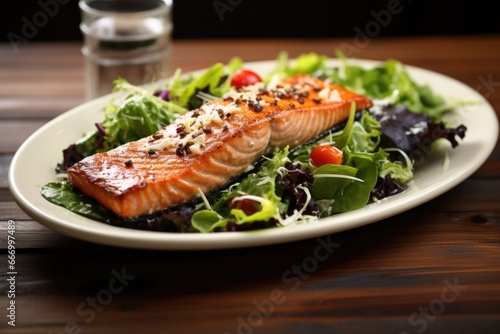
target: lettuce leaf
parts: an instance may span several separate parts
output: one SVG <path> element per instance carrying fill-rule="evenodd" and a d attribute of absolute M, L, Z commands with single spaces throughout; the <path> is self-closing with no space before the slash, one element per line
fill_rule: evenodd
<path fill-rule="evenodd" d="M 52 182 L 47 184 L 42 187 L 41 194 L 45 199 L 54 204 L 62 206 L 73 212 L 74 212 L 88 218 L 102 222 L 106 222 L 112 215 L 109 211 L 100 205 L 94 200 L 80 192 L 76 191 L 69 181 L 64 181 L 62 182 Z"/>
<path fill-rule="evenodd" d="M 372 117 L 378 121 L 382 132 L 386 142 L 384 145 L 398 148 L 407 154 L 413 160 L 422 159 L 422 157 L 432 152 L 436 142 L 439 140 L 445 140 L 449 141 L 453 148 L 459 145 L 457 138 L 464 139 L 467 129 L 463 124 L 455 128 L 447 127 L 444 122 L 435 122 L 430 118 L 423 114 L 418 114 L 410 112 L 405 106 L 385 106 L 371 109 Z"/>
<path fill-rule="evenodd" d="M 326 67 L 328 57 L 324 55 L 320 55 L 314 52 L 299 55 L 293 62 L 289 60 L 288 53 L 284 51 L 282 51 L 277 58 L 275 70 L 269 73 L 264 79 L 264 83 L 276 82 L 288 77 L 299 74 L 305 74 L 313 76 L 324 70 Z"/>
<path fill-rule="evenodd" d="M 83 158 L 99 152 L 104 152 L 131 141 L 137 140 L 152 134 L 173 121 L 179 114 L 172 112 L 165 108 L 165 101 L 161 102 L 156 97 L 147 95 L 130 94 L 120 106 L 112 105 L 107 106 L 104 112 L 105 118 L 101 123 L 96 123 L 96 130 L 90 132 L 63 151 L 63 162 L 58 165 L 58 171 L 64 171 L 69 167 Z M 179 111 L 184 110 L 176 107 L 175 110 Z"/>
<path fill-rule="evenodd" d="M 145 89 L 131 84 L 122 78 L 116 78 L 114 91 L 125 91 L 130 93 L 119 106 L 112 102 L 104 108 L 104 120 L 96 125 L 97 129 L 86 134 L 79 140 L 65 149 L 63 153 L 63 162 L 57 166 L 56 171 L 62 172 L 75 163 L 86 157 L 99 152 L 104 152 L 128 142 L 137 140 L 152 134 L 170 123 L 185 112 L 200 106 L 203 101 L 196 96 L 196 92 L 204 90 L 211 95 L 220 97 L 230 89 L 230 82 L 227 77 L 243 65 L 241 58 L 235 57 L 225 66 L 221 63 L 215 64 L 197 77 L 181 78 L 181 70 L 177 71 L 169 84 L 169 95 L 170 101 L 166 101 Z"/>
<path fill-rule="evenodd" d="M 216 97 L 221 97 L 230 90 L 230 83 L 229 76 L 239 69 L 243 66 L 243 61 L 238 57 L 234 57 L 229 62 L 227 66 L 221 63 L 217 63 L 213 65 L 199 76 L 190 76 L 186 78 L 182 77 L 180 68 L 176 71 L 168 86 L 170 100 L 174 103 L 184 108 L 193 109 L 198 108 L 204 101 L 196 96 L 197 92 L 202 91 Z"/>
<path fill-rule="evenodd" d="M 386 100 L 387 104 L 406 105 L 411 112 L 423 113 L 434 119 L 440 119 L 445 112 L 450 110 L 445 107 L 445 100 L 440 95 L 435 93 L 429 86 L 416 83 L 409 74 L 404 65 L 399 61 L 392 59 L 387 60 L 379 66 L 366 69 L 349 61 L 341 51 L 337 51 L 337 56 L 342 66 L 330 73 L 330 78 L 335 82 L 373 99 Z"/>
<path fill-rule="evenodd" d="M 281 203 L 281 197 L 276 194 L 276 177 L 288 160 L 288 149 L 276 153 L 272 158 L 262 163 L 258 171 L 250 174 L 239 183 L 222 193 L 220 197 L 215 200 L 211 207 L 208 207 L 195 213 L 192 218 L 192 224 L 194 228 L 202 232 L 211 232 L 217 229 L 225 229 L 229 222 L 239 225 L 248 224 L 265 221 L 278 218 L 279 212 L 287 209 L 285 204 Z M 252 214 L 248 215 L 242 210 L 236 208 L 230 209 L 228 203 L 231 199 L 241 196 L 252 196 L 260 204 L 260 210 Z"/>

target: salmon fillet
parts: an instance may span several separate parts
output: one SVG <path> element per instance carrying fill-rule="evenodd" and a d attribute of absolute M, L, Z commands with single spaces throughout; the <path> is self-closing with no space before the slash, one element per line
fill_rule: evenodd
<path fill-rule="evenodd" d="M 222 185 L 235 176 L 248 170 L 255 161 L 268 151 L 300 145 L 348 118 L 351 102 L 355 102 L 357 110 L 371 107 L 372 101 L 336 85 L 311 77 L 300 75 L 285 80 L 281 83 L 268 88 L 258 84 L 230 94 L 226 98 L 206 103 L 199 108 L 182 115 L 173 123 L 152 135 L 105 152 L 88 157 L 68 169 L 68 175 L 70 182 L 88 196 L 92 197 L 119 216 L 127 218 L 152 213 L 194 198 L 201 191 L 205 193 Z"/>

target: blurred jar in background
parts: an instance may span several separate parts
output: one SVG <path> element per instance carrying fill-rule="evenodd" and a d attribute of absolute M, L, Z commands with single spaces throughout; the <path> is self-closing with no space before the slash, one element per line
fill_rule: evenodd
<path fill-rule="evenodd" d="M 167 77 L 169 73 L 170 60 L 172 49 L 171 37 L 173 28 L 171 14 L 173 4 L 172 0 L 80 0 L 79 5 L 81 10 L 82 20 L 80 26 L 84 39 L 82 51 L 85 57 L 86 99 L 92 99 L 110 93 L 114 86 L 113 81 L 120 76 L 135 85 L 146 84 Z"/>

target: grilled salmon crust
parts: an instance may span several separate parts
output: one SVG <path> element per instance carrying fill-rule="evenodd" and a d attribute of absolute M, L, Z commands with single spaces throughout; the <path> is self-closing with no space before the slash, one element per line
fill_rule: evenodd
<path fill-rule="evenodd" d="M 299 75 L 285 80 L 280 84 L 267 88 L 259 84 L 231 94 L 223 99 L 206 103 L 196 110 L 188 112 L 166 127 L 152 135 L 123 145 L 104 153 L 99 153 L 84 159 L 68 169 L 69 180 L 77 188 L 121 217 L 128 218 L 152 213 L 194 198 L 201 191 L 205 193 L 225 183 L 231 178 L 245 171 L 263 154 L 267 151 L 300 145 L 348 118 L 351 104 L 355 102 L 357 111 L 372 106 L 371 100 L 336 85 L 304 75 Z"/>

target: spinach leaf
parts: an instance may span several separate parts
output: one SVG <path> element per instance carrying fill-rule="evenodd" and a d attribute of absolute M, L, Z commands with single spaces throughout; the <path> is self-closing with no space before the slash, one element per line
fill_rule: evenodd
<path fill-rule="evenodd" d="M 100 205 L 94 200 L 73 188 L 73 187 L 67 180 L 62 182 L 52 182 L 43 186 L 41 190 L 41 194 L 45 199 L 54 204 L 62 206 L 73 212 L 77 213 L 88 218 L 102 222 L 106 222 L 112 215 L 109 211 Z"/>
<path fill-rule="evenodd" d="M 311 189 L 311 193 L 322 209 L 322 216 L 327 216 L 336 213 L 345 212 L 355 210 L 364 206 L 369 202 L 371 191 L 376 183 L 378 175 L 377 165 L 369 155 L 364 156 L 361 154 L 348 154 L 346 165 L 325 165 L 314 170 L 315 182 Z M 328 204 L 326 205 L 321 206 L 324 202 Z"/>

